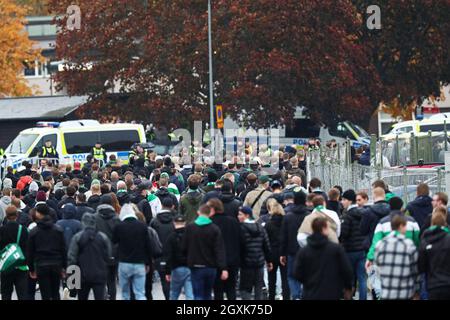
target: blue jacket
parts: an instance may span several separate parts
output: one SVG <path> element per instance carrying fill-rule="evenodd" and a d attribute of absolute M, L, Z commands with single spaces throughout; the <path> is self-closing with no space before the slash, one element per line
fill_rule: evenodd
<path fill-rule="evenodd" d="M 77 219 L 77 214 L 76 209 L 74 212 L 70 212 L 64 211 L 63 215 L 63 219 L 57 222 L 57 225 L 61 227 L 63 230 L 64 237 L 66 245 L 66 248 L 69 248 L 72 237 L 77 233 L 81 231 L 82 231 L 82 226 L 81 222 Z"/>
<path fill-rule="evenodd" d="M 364 249 L 367 250 L 370 248 L 372 241 L 375 229 L 379 221 L 390 214 L 390 207 L 387 202 L 383 200 L 384 201 L 379 201 L 375 203 L 371 206 L 361 209 L 361 214 L 362 216 L 360 226 L 360 232 L 362 236 L 366 236 L 363 245 Z"/>
<path fill-rule="evenodd" d="M 432 204 L 432 198 L 429 196 L 418 196 L 418 197 L 407 205 L 406 209 L 409 214 L 410 215 L 416 220 L 422 230 L 425 224 L 425 221 L 428 215 L 432 213 L 433 209 Z"/>

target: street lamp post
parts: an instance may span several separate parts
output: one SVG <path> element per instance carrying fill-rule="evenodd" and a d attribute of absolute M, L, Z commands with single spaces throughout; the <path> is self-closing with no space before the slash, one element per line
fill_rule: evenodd
<path fill-rule="evenodd" d="M 211 151 L 214 151 L 214 126 L 215 128 L 214 121 L 214 99 L 213 76 L 213 63 L 212 40 L 212 26 L 211 19 L 212 11 L 211 0 L 208 0 L 208 34 L 209 56 L 209 96 L 210 104 L 210 127 Z"/>

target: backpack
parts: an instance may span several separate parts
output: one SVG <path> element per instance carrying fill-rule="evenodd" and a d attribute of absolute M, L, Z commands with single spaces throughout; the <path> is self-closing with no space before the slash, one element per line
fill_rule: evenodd
<path fill-rule="evenodd" d="M 153 258 L 158 258 L 162 257 L 163 253 L 163 249 L 158 235 L 155 229 L 149 226 L 149 228 L 148 226 L 150 240 L 152 253 Z"/>

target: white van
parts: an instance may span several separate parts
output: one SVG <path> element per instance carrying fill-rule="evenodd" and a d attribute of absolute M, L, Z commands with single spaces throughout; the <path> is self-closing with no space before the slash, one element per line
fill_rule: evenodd
<path fill-rule="evenodd" d="M 448 132 L 450 129 L 450 119 L 442 118 L 435 119 L 427 119 L 419 121 L 420 120 L 413 120 L 400 122 L 392 126 L 391 130 L 386 134 L 381 136 L 384 139 L 390 139 L 395 138 L 398 134 L 400 138 L 404 138 L 411 135 L 412 131 L 416 136 L 420 133 L 427 133 L 428 131 L 435 132 L 445 132 L 445 124 Z"/>
<path fill-rule="evenodd" d="M 101 124 L 97 121 L 93 120 L 77 120 L 58 123 L 59 122 L 39 122 L 37 127 L 24 130 L 17 136 L 5 150 L 6 160 L 3 165 L 6 166 L 11 166 L 15 169 L 19 167 L 24 160 L 31 160 L 37 156 L 46 140 L 51 140 L 59 155 L 59 162 L 64 164 L 76 162 L 85 162 L 86 158 L 90 153 L 96 142 L 101 142 L 103 147 L 107 152 L 108 157 L 113 154 L 124 163 L 128 163 L 128 158 L 131 147 L 134 143 L 146 143 L 146 137 L 143 125 L 133 124 Z"/>

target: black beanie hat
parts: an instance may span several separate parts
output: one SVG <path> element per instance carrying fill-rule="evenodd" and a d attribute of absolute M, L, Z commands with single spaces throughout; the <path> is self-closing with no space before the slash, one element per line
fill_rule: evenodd
<path fill-rule="evenodd" d="M 348 190 L 347 190 L 343 193 L 342 198 L 345 199 L 346 199 L 352 202 L 353 203 L 357 202 L 356 201 L 356 194 L 354 190 L 350 189 Z"/>

